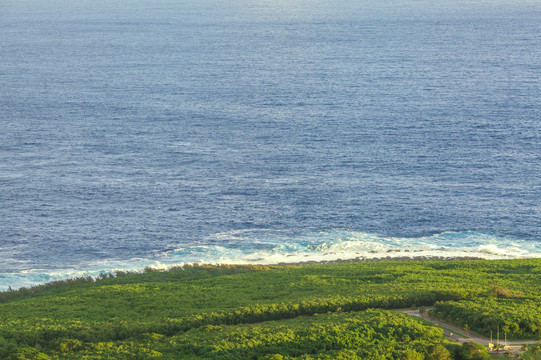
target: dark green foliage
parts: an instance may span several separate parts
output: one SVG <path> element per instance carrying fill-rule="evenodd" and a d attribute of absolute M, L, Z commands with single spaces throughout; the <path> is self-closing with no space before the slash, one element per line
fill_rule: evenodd
<path fill-rule="evenodd" d="M 451 360 L 452 358 L 451 352 L 441 344 L 436 344 L 430 348 L 428 353 L 427 356 L 427 360 Z"/>
<path fill-rule="evenodd" d="M 503 337 L 505 333 L 509 339 L 518 339 L 539 338 L 541 335 L 541 297 L 532 296 L 529 298 L 511 299 L 491 298 L 478 298 L 474 300 L 470 300 L 439 302 L 435 304 L 432 313 L 448 322 L 461 326 L 466 324 L 477 332 L 489 337 L 491 331 L 494 335 L 499 330 Z"/>
<path fill-rule="evenodd" d="M 459 353 L 460 355 L 460 360 L 480 360 L 489 359 L 490 357 L 487 349 L 483 346 L 474 342 L 465 342 L 462 346 L 462 348 Z"/>
<path fill-rule="evenodd" d="M 529 360 L 541 360 L 541 345 L 530 345 L 527 349 L 523 349 L 528 351 L 520 355 L 520 359 Z"/>
<path fill-rule="evenodd" d="M 137 344 L 132 339 L 110 343 L 88 343 L 67 352 L 52 351 L 50 356 L 66 359 L 78 359 L 87 356 L 112 356 L 116 359 L 138 355 L 143 359 L 153 358 L 180 359 L 309 359 L 313 358 L 378 359 L 423 359 L 425 353 L 432 343 L 446 343 L 441 330 L 421 323 L 415 319 L 405 315 L 381 310 L 368 310 L 363 312 L 316 315 L 308 317 L 246 325 L 235 325 L 205 326 L 167 337 L 150 334 L 138 338 Z"/>
<path fill-rule="evenodd" d="M 8 341 L 2 337 L 0 337 L 0 359 L 7 359 L 11 356 L 9 355 L 16 353 L 17 349 L 17 344 L 13 341 Z"/>
<path fill-rule="evenodd" d="M 172 337 L 171 341 L 176 342 L 176 349 L 183 349 L 176 355 L 183 357 L 193 354 L 205 358 L 253 358 L 278 354 L 285 357 L 331 354 L 348 350 L 362 358 L 379 358 L 373 354 L 389 355 L 393 358 L 400 358 L 415 351 L 425 349 L 427 343 L 445 341 L 442 335 L 442 331 L 431 326 L 422 325 L 416 320 L 401 314 L 378 310 L 369 310 L 365 312 L 317 315 L 310 317 L 300 317 L 296 319 L 252 325 L 207 327 L 192 330 Z"/>
<path fill-rule="evenodd" d="M 283 266 L 188 266 L 165 272 L 148 269 L 142 274 L 121 273 L 105 274 L 98 280 L 83 278 L 14 291 L 0 294 L 0 359 L 32 358 L 71 359 L 154 359 L 204 358 L 227 359 L 259 358 L 272 359 L 417 359 L 447 359 L 449 354 L 458 359 L 462 348 L 444 341 L 440 330 L 400 314 L 368 310 L 372 308 L 389 309 L 432 306 L 437 302 L 433 314 L 462 324 L 468 324 L 472 331 L 481 331 L 486 324 L 475 319 L 487 316 L 486 307 L 496 307 L 498 311 L 487 317 L 496 319 L 510 330 L 516 321 L 519 331 L 515 334 L 530 334 L 540 328 L 532 319 L 541 319 L 540 298 L 541 259 L 508 261 L 383 261 Z M 500 284 L 501 289 L 489 290 L 492 284 Z M 514 316 L 519 313 L 528 313 L 531 318 Z"/>

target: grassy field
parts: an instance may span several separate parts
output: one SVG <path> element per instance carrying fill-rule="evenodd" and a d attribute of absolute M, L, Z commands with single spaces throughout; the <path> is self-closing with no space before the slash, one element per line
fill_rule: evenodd
<path fill-rule="evenodd" d="M 391 260 L 281 266 L 189 266 L 164 272 L 150 270 L 140 274 L 117 273 L 100 279 L 82 278 L 14 291 L 0 293 L 0 359 L 318 359 L 446 359 L 468 359 L 468 349 L 450 343 L 444 338 L 440 329 L 402 314 L 391 313 L 389 309 L 434 306 L 433 315 L 483 334 L 498 325 L 510 338 L 539 338 L 541 329 L 541 259 L 503 261 Z"/>

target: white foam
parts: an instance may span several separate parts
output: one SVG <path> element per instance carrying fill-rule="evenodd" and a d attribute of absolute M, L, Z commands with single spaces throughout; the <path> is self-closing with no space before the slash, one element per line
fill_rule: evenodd
<path fill-rule="evenodd" d="M 490 259 L 541 258 L 541 242 L 521 239 L 494 234 L 475 232 L 446 232 L 429 236 L 414 238 L 380 236 L 376 234 L 338 230 L 323 231 L 294 235 L 290 233 L 257 229 L 249 229 L 218 233 L 208 237 L 205 244 L 179 247 L 147 258 L 136 258 L 124 260 L 111 260 L 82 264 L 76 269 L 64 269 L 51 271 L 34 269 L 26 272 L 0 274 L 0 289 L 14 288 L 69 278 L 85 276 L 98 276 L 102 273 L 120 271 L 140 271 L 146 267 L 165 270 L 174 266 L 181 266 L 188 263 L 229 264 L 270 264 L 365 259 L 416 257 L 434 258 L 439 257 L 449 258 L 470 257 Z"/>

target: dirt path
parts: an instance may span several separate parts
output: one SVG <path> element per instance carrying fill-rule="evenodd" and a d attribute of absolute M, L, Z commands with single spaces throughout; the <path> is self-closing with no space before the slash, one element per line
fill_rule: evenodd
<path fill-rule="evenodd" d="M 419 317 L 442 327 L 444 331 L 444 335 L 449 338 L 460 343 L 471 341 L 475 342 L 487 347 L 490 341 L 490 339 L 471 331 L 466 334 L 462 328 L 447 323 L 423 313 L 418 310 L 405 309 L 396 311 L 413 316 Z M 500 344 L 506 346 L 506 350 L 509 350 L 513 352 L 520 352 L 521 345 L 526 344 L 541 344 L 538 340 L 530 340 L 508 341 L 506 342 L 500 338 Z M 496 344 L 497 343 L 497 339 L 493 338 L 491 343 Z"/>

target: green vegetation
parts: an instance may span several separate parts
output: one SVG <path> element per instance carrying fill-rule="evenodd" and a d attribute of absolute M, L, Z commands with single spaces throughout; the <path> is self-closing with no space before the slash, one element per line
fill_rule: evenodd
<path fill-rule="evenodd" d="M 460 350 L 461 356 L 463 360 L 480 360 L 489 359 L 490 357 L 486 348 L 479 344 L 472 342 L 466 342 L 462 345 L 462 349 Z"/>
<path fill-rule="evenodd" d="M 401 260 L 277 266 L 188 266 L 164 272 L 148 270 L 141 274 L 116 273 L 99 279 L 83 278 L 25 289 L 0 293 L 0 359 L 282 359 L 470 359 L 477 350 L 451 343 L 444 338 L 442 330 L 418 319 L 384 310 L 389 309 L 435 306 L 432 314 L 467 327 L 472 331 L 484 333 L 494 324 L 509 331 L 508 337 L 536 337 L 539 327 L 535 321 L 541 319 L 541 259 L 507 261 L 426 261 Z"/>
<path fill-rule="evenodd" d="M 506 334 L 509 339 L 534 339 L 541 338 L 541 297 L 533 297 L 526 299 L 505 299 L 483 298 L 472 300 L 441 302 L 437 302 L 432 313 L 448 322 L 464 327 L 467 325 L 483 335 L 490 336 L 491 330 L 495 335 L 498 328 L 502 337 Z"/>
<path fill-rule="evenodd" d="M 522 347 L 526 352 L 522 353 L 520 358 L 526 360 L 541 360 L 541 345 L 526 345 Z"/>

